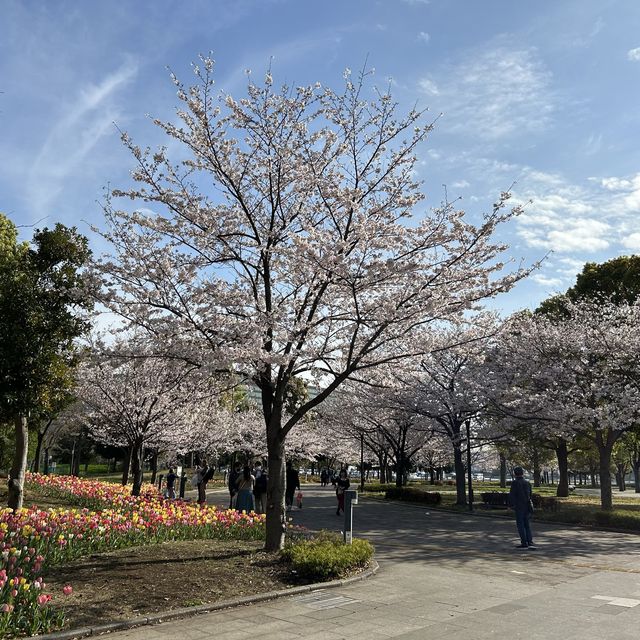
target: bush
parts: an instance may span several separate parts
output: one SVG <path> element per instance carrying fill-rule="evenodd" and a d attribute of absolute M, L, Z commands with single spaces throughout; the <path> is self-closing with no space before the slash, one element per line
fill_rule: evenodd
<path fill-rule="evenodd" d="M 509 494 L 506 492 L 481 492 L 481 498 L 484 504 L 494 507 L 508 507 L 508 498 Z"/>
<path fill-rule="evenodd" d="M 382 493 L 388 489 L 395 488 L 396 485 L 391 483 L 384 483 L 374 482 L 365 484 L 365 492 L 369 492 Z"/>
<path fill-rule="evenodd" d="M 532 495 L 532 499 L 535 509 L 539 509 L 543 511 L 556 511 L 558 507 L 558 502 L 557 498 L 550 496 L 544 496 L 534 493 Z"/>
<path fill-rule="evenodd" d="M 385 490 L 385 498 L 390 499 L 410 501 L 433 505 L 439 505 L 442 499 L 441 494 L 437 492 L 428 492 L 412 487 L 399 487 L 393 486 Z"/>
<path fill-rule="evenodd" d="M 366 540 L 354 539 L 351 545 L 346 544 L 336 537 L 329 538 L 321 536 L 321 538 L 297 542 L 286 546 L 282 553 L 285 560 L 289 561 L 299 576 L 314 580 L 324 580 L 341 577 L 353 569 L 366 566 L 372 558 L 373 552 L 373 546 Z"/>
<path fill-rule="evenodd" d="M 636 514 L 619 510 L 607 511 L 599 510 L 594 513 L 594 520 L 598 525 L 631 530 L 640 530 L 640 514 Z"/>

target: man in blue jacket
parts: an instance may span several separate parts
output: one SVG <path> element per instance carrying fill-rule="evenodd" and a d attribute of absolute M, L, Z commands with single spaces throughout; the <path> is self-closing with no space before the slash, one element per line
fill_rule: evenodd
<path fill-rule="evenodd" d="M 530 523 L 530 518 L 533 511 L 531 499 L 532 497 L 532 489 L 530 483 L 524 479 L 524 471 L 522 467 L 516 467 L 514 470 L 515 480 L 512 482 L 509 495 L 509 505 L 515 511 L 517 528 L 520 536 L 521 542 L 518 548 L 527 549 L 535 549 L 532 538 Z"/>

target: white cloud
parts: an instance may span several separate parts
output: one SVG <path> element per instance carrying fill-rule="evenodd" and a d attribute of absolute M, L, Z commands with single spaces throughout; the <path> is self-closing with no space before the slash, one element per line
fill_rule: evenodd
<path fill-rule="evenodd" d="M 634 232 L 629 235 L 625 236 L 622 240 L 622 245 L 626 248 L 630 249 L 634 251 L 640 251 L 640 232 Z"/>
<path fill-rule="evenodd" d="M 428 43 L 430 41 L 431 37 L 429 33 L 428 32 L 420 31 L 418 35 L 418 40 L 419 40 L 424 43 Z"/>
<path fill-rule="evenodd" d="M 470 183 L 469 182 L 465 180 L 460 180 L 462 181 L 457 181 L 452 184 L 452 187 L 455 188 L 461 189 L 465 189 L 470 187 Z"/>
<path fill-rule="evenodd" d="M 535 49 L 519 49 L 501 45 L 479 51 L 470 51 L 466 59 L 441 71 L 438 78 L 426 76 L 419 80 L 419 89 L 432 96 L 441 96 L 446 118 L 442 126 L 451 131 L 467 134 L 471 131 L 474 137 L 492 141 L 510 136 L 538 132 L 546 128 L 556 107 L 557 100 L 552 87 L 552 76 Z"/>
<path fill-rule="evenodd" d="M 564 280 L 560 278 L 549 277 L 542 274 L 535 274 L 531 276 L 531 280 L 545 287 L 558 289 L 564 284 Z"/>
<path fill-rule="evenodd" d="M 115 96 L 137 73 L 138 65 L 134 60 L 128 60 L 114 72 L 106 76 L 99 84 L 86 86 L 74 97 L 63 117 L 53 124 L 49 135 L 41 147 L 30 169 L 27 179 L 32 204 L 37 211 L 45 210 L 49 202 L 53 200 L 63 187 L 64 180 L 79 166 L 104 135 L 111 131 L 115 132 L 112 126 L 120 112 Z"/>
<path fill-rule="evenodd" d="M 627 59 L 631 61 L 640 61 L 640 47 L 629 50 L 627 53 Z"/>

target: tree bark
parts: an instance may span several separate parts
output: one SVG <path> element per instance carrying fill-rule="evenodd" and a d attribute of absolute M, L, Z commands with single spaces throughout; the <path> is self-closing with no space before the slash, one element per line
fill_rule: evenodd
<path fill-rule="evenodd" d="M 43 472 L 45 475 L 49 475 L 50 471 L 49 459 L 50 459 L 49 447 L 46 447 L 44 451 L 44 461 Z"/>
<path fill-rule="evenodd" d="M 601 508 L 604 510 L 611 510 L 613 506 L 612 501 L 611 470 L 611 457 L 613 446 L 615 441 L 610 430 L 608 430 L 605 439 L 601 430 L 597 430 L 595 441 L 598 449 L 599 455 L 600 483 L 601 487 Z"/>
<path fill-rule="evenodd" d="M 533 467 L 533 471 L 534 487 L 540 487 L 541 481 L 541 477 L 540 458 L 538 449 L 534 448 L 532 457 Z"/>
<path fill-rule="evenodd" d="M 37 443 L 35 453 L 33 468 L 34 473 L 40 473 L 40 462 L 41 458 L 43 441 L 49 427 L 53 420 L 49 420 L 47 425 L 43 431 L 38 428 L 37 435 Z"/>
<path fill-rule="evenodd" d="M 8 482 L 8 507 L 16 511 L 22 508 L 24 493 L 24 482 L 27 463 L 28 441 L 28 428 L 26 416 L 16 416 L 14 424 L 15 438 L 15 448 L 13 462 Z"/>
<path fill-rule="evenodd" d="M 155 485 L 158 467 L 158 460 L 159 454 L 157 448 L 153 452 L 151 460 L 151 478 L 150 482 Z M 212 465 L 214 464 L 212 460 Z"/>
<path fill-rule="evenodd" d="M 141 487 L 143 482 L 143 446 L 141 442 L 135 442 L 132 448 L 131 459 L 131 472 L 133 479 L 132 496 L 140 496 Z"/>
<path fill-rule="evenodd" d="M 635 493 L 640 493 L 640 461 L 634 461 L 633 468 L 634 479 Z"/>
<path fill-rule="evenodd" d="M 268 480 L 266 502 L 266 530 L 265 551 L 276 551 L 282 549 L 284 545 L 286 528 L 285 498 L 285 456 L 284 443 L 279 433 L 280 429 L 273 426 L 268 437 Z"/>
<path fill-rule="evenodd" d="M 555 449 L 558 463 L 558 470 L 559 474 L 557 491 L 556 493 L 557 497 L 569 497 L 569 484 L 568 461 L 568 449 L 566 440 L 560 439 Z"/>
<path fill-rule="evenodd" d="M 132 451 L 130 447 L 127 447 L 124 449 L 125 453 L 123 463 L 123 472 L 121 484 L 125 487 L 128 483 L 129 479 L 129 470 L 130 468 Z"/>
<path fill-rule="evenodd" d="M 506 488 L 507 469 L 506 458 L 504 454 L 500 453 L 499 455 L 500 465 L 500 488 Z"/>

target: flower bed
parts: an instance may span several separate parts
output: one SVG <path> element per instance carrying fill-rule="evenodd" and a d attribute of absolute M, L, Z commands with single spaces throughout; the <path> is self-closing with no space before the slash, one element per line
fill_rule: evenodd
<path fill-rule="evenodd" d="M 45 586 L 40 575 L 44 567 L 104 550 L 165 541 L 204 538 L 259 539 L 264 536 L 264 516 L 219 510 L 211 506 L 203 506 L 178 500 L 164 500 L 153 487 L 145 487 L 141 496 L 131 496 L 129 487 L 63 476 L 43 476 L 28 473 L 27 485 L 46 495 L 68 496 L 71 502 L 85 506 L 81 508 L 44 510 L 36 508 L 24 509 L 14 513 L 9 509 L 0 510 L 0 551 L 2 558 L 0 565 L 0 636 L 41 633 L 60 624 L 60 615 L 52 613 L 47 605 L 53 596 L 44 592 Z"/>

